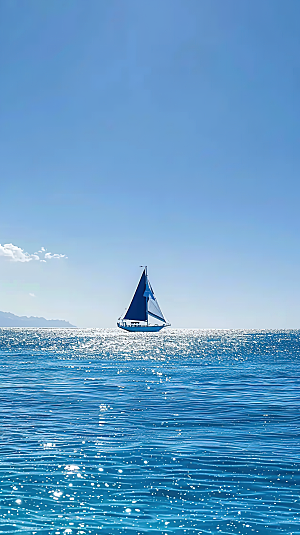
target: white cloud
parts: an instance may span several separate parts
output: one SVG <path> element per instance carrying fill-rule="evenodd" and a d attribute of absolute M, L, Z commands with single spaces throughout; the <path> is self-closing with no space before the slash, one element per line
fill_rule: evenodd
<path fill-rule="evenodd" d="M 29 293 L 29 296 L 34 297 L 35 297 L 35 294 L 33 293 Z"/>
<path fill-rule="evenodd" d="M 66 255 L 62 254 L 59 254 L 45 253 L 45 259 L 60 258 L 67 258 Z"/>
<path fill-rule="evenodd" d="M 1 245 L 0 243 L 0 255 L 8 260 L 15 262 L 29 262 L 33 260 L 35 261 L 44 262 L 51 259 L 56 259 L 67 258 L 67 256 L 63 254 L 54 253 L 54 254 L 44 252 L 47 250 L 43 247 L 41 247 L 41 250 L 36 253 L 31 254 L 26 252 L 21 248 L 15 245 L 11 244 L 7 244 Z M 41 253 L 45 256 L 42 259 L 38 253 Z"/>
<path fill-rule="evenodd" d="M 19 247 L 12 244 L 7 244 L 1 245 L 0 243 L 0 256 L 2 256 L 12 261 L 19 262 L 28 262 L 34 259 L 39 261 L 39 256 L 35 254 L 34 255 L 30 255 L 29 253 L 24 252 L 24 250 Z"/>

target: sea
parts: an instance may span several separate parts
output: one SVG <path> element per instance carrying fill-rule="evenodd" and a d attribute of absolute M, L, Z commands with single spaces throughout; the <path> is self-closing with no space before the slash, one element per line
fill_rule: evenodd
<path fill-rule="evenodd" d="M 0 533 L 75 535 L 135 535 L 258 534 L 263 535 L 300 534 L 300 430 L 299 426 L 300 386 L 300 330 L 223 330 L 165 329 L 159 333 L 129 333 L 114 329 L 24 329 L 2 328 L 0 332 L 1 414 L 0 467 Z"/>

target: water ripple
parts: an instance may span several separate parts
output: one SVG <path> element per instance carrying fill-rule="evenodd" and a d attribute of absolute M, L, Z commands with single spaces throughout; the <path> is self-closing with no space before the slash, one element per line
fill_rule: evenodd
<path fill-rule="evenodd" d="M 220 533 L 299 534 L 299 528 L 299 382 L 300 331 L 236 331 L 166 330 L 157 335 L 139 333 L 130 335 L 116 330 L 0 329 L 0 377 L 1 385 L 0 504 L 1 516 L 0 533 L 75 535 L 94 534 L 116 535 L 125 532 L 132 535 Z"/>

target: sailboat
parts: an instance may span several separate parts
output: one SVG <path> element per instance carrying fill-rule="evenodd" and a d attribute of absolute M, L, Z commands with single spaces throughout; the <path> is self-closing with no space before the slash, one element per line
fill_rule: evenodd
<path fill-rule="evenodd" d="M 171 325 L 167 322 L 160 308 L 149 280 L 147 272 L 147 266 L 140 266 L 145 268 L 144 269 L 137 287 L 130 304 L 124 316 L 119 318 L 117 325 L 120 328 L 132 332 L 159 332 L 164 327 Z M 158 321 L 160 323 L 150 324 L 149 322 L 149 318 Z"/>

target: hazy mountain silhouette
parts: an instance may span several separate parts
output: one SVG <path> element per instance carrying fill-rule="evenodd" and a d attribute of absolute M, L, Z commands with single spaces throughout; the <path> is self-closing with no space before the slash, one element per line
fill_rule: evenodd
<path fill-rule="evenodd" d="M 0 311 L 0 327 L 62 327 L 69 328 L 76 327 L 68 322 L 68 321 L 56 319 L 52 320 L 48 320 L 42 317 L 36 317 L 18 316 L 8 312 L 4 312 Z"/>

